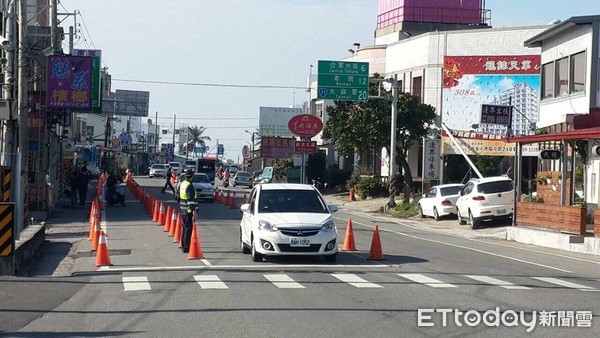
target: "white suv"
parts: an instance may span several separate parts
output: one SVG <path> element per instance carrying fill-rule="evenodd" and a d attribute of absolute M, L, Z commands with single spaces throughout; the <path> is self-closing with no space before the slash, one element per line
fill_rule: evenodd
<path fill-rule="evenodd" d="M 468 182 L 460 193 L 460 196 L 456 202 L 458 221 L 461 225 L 466 224 L 465 217 L 468 217 L 472 229 L 477 229 L 483 220 L 498 218 L 508 218 L 513 215 L 514 205 L 514 185 L 512 180 L 507 177 L 501 176 L 499 177 L 490 177 L 486 178 L 472 179 Z"/>

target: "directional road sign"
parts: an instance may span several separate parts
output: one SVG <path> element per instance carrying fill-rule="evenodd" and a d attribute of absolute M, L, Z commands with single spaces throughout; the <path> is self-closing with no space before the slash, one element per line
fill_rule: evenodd
<path fill-rule="evenodd" d="M 318 99 L 325 99 L 354 101 L 365 101 L 368 99 L 369 87 L 369 62 L 363 62 L 326 61 L 321 60 L 318 63 Z"/>

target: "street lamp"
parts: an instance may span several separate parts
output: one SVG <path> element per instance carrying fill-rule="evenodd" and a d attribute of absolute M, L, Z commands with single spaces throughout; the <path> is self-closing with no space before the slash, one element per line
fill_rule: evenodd
<path fill-rule="evenodd" d="M 251 132 L 247 130 L 245 130 L 246 133 L 251 134 L 252 148 L 252 157 L 254 157 L 254 153 L 255 149 L 254 150 L 255 142 L 254 135 L 256 134 L 255 132 Z"/>

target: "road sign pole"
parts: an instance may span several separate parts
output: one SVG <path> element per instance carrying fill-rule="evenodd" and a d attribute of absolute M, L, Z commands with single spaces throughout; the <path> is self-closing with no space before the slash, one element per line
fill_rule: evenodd
<path fill-rule="evenodd" d="M 397 122 L 397 114 L 398 92 L 398 85 L 397 74 L 395 73 L 391 79 L 392 85 L 392 98 L 391 121 L 391 136 L 389 168 L 389 200 L 387 204 L 388 208 L 392 208 L 396 207 L 395 196 L 394 196 L 396 191 L 395 186 L 396 164 L 396 144 Z"/>

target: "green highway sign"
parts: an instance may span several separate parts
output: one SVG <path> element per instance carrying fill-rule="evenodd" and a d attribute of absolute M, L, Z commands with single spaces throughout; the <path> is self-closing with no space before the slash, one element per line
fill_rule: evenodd
<path fill-rule="evenodd" d="M 328 61 L 318 60 L 318 69 L 317 94 L 319 99 L 345 100 L 350 101 L 365 101 L 368 99 L 369 79 L 369 62 Z"/>

